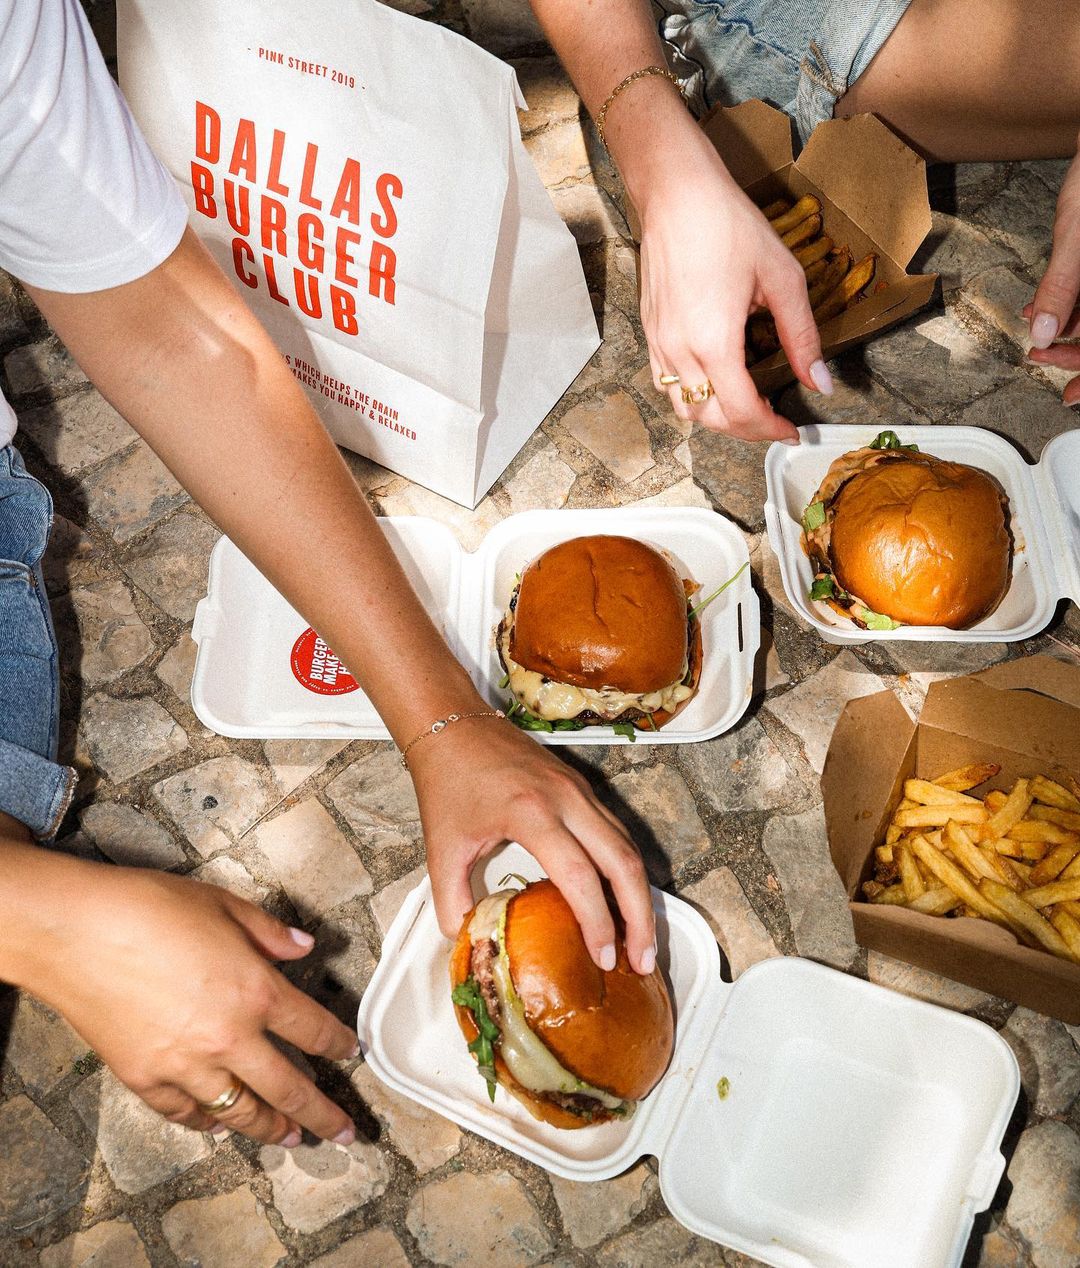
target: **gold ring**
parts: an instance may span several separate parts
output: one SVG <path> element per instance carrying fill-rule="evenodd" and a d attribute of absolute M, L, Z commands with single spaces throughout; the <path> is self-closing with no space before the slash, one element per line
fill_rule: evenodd
<path fill-rule="evenodd" d="M 233 1106 L 246 1088 L 245 1083 L 234 1075 L 232 1082 L 226 1090 L 216 1098 L 209 1102 L 196 1101 L 198 1109 L 205 1114 L 212 1117 L 216 1117 Z"/>
<path fill-rule="evenodd" d="M 661 374 L 658 379 L 659 384 L 666 387 L 680 382 L 679 376 L 674 374 Z"/>
<path fill-rule="evenodd" d="M 682 401 L 687 405 L 693 405 L 705 402 L 713 393 L 713 387 L 707 379 L 705 382 L 692 388 L 682 387 L 681 392 Z"/>

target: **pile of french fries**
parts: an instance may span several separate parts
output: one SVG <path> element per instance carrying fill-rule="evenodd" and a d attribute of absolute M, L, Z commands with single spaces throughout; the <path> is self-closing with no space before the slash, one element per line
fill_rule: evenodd
<path fill-rule="evenodd" d="M 873 279 L 878 259 L 872 253 L 854 264 L 848 246 L 837 247 L 831 238 L 823 233 L 822 209 L 819 199 L 807 194 L 793 205 L 787 200 L 778 200 L 760 209 L 802 265 L 805 273 L 810 302 L 816 323 L 820 326 L 856 302 Z M 780 345 L 775 322 L 766 310 L 753 315 L 748 322 L 747 345 L 751 361 L 767 357 L 779 349 Z"/>
<path fill-rule="evenodd" d="M 904 796 L 893 815 L 884 842 L 875 849 L 875 879 L 863 884 L 864 895 L 871 903 L 900 905 L 926 914 L 975 916 L 991 920 L 1013 932 L 1021 942 L 1080 964 L 1080 785 L 1068 778 L 1071 788 L 1041 775 L 1016 780 L 1011 792 L 989 791 L 980 799 L 969 791 L 998 774 L 1000 767 L 992 763 L 961 767 L 930 781 L 914 778 L 904 781 Z"/>

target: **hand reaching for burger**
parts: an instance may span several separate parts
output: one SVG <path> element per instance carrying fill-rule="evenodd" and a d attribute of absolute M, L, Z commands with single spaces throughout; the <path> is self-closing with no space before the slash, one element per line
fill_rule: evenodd
<path fill-rule="evenodd" d="M 615 926 L 603 894 L 602 878 L 609 882 L 625 924 L 625 943 L 631 966 L 639 973 L 650 973 L 655 963 L 655 925 L 650 892 L 642 858 L 618 819 L 595 799 L 586 780 L 510 724 L 484 719 L 448 727 L 435 742 L 419 746 L 409 757 L 427 846 L 429 869 L 440 927 L 448 938 L 457 938 L 463 917 L 474 905 L 468 878 L 475 863 L 507 841 L 517 841 L 535 857 L 567 900 L 580 925 L 591 956 L 599 968 L 612 969 L 615 963 Z"/>
<path fill-rule="evenodd" d="M 1080 154 L 1068 170 L 1059 195 L 1053 233 L 1053 246 L 1049 265 L 1032 302 L 1024 308 L 1024 316 L 1030 320 L 1033 346 L 1028 358 L 1037 364 L 1054 366 L 1079 372 L 1065 387 L 1063 399 L 1066 405 L 1080 404 L 1080 346 L 1055 340 L 1080 338 L 1080 307 L 1076 304 L 1080 293 Z"/>

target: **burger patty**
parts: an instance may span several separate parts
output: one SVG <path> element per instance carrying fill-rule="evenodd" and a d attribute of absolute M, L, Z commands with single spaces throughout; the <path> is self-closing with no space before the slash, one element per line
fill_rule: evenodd
<path fill-rule="evenodd" d="M 494 978 L 494 964 L 499 954 L 497 943 L 492 939 L 478 941 L 473 944 L 471 958 L 471 970 L 484 1001 L 490 1018 L 497 1025 L 501 1025 L 501 1009 L 497 987 Z"/>

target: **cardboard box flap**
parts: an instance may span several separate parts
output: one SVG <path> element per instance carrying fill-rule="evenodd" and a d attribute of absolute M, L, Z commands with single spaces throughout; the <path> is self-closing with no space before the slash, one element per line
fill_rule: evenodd
<path fill-rule="evenodd" d="M 701 121 L 700 126 L 719 153 L 734 180 L 744 188 L 793 162 L 791 123 L 787 115 L 759 100 L 749 100 L 733 107 L 715 107 Z"/>
<path fill-rule="evenodd" d="M 906 772 L 907 758 L 915 727 L 899 699 L 889 690 L 848 701 L 836 724 L 821 779 L 828 837 L 833 860 L 849 893 L 857 882 L 865 857 L 884 826 L 864 810 L 869 805 L 892 808 L 893 795 Z"/>
<path fill-rule="evenodd" d="M 818 125 L 796 163 L 799 170 L 819 188 L 827 188 L 834 203 L 905 267 L 932 228 L 932 220 L 926 192 L 926 163 L 875 116 L 864 114 L 845 119 L 833 119 Z"/>
<path fill-rule="evenodd" d="M 1024 690 L 1034 692 L 1080 709 L 1080 666 L 1045 655 L 1033 655 L 1014 660 L 1005 661 L 975 675 L 979 680 L 1001 690 Z"/>

